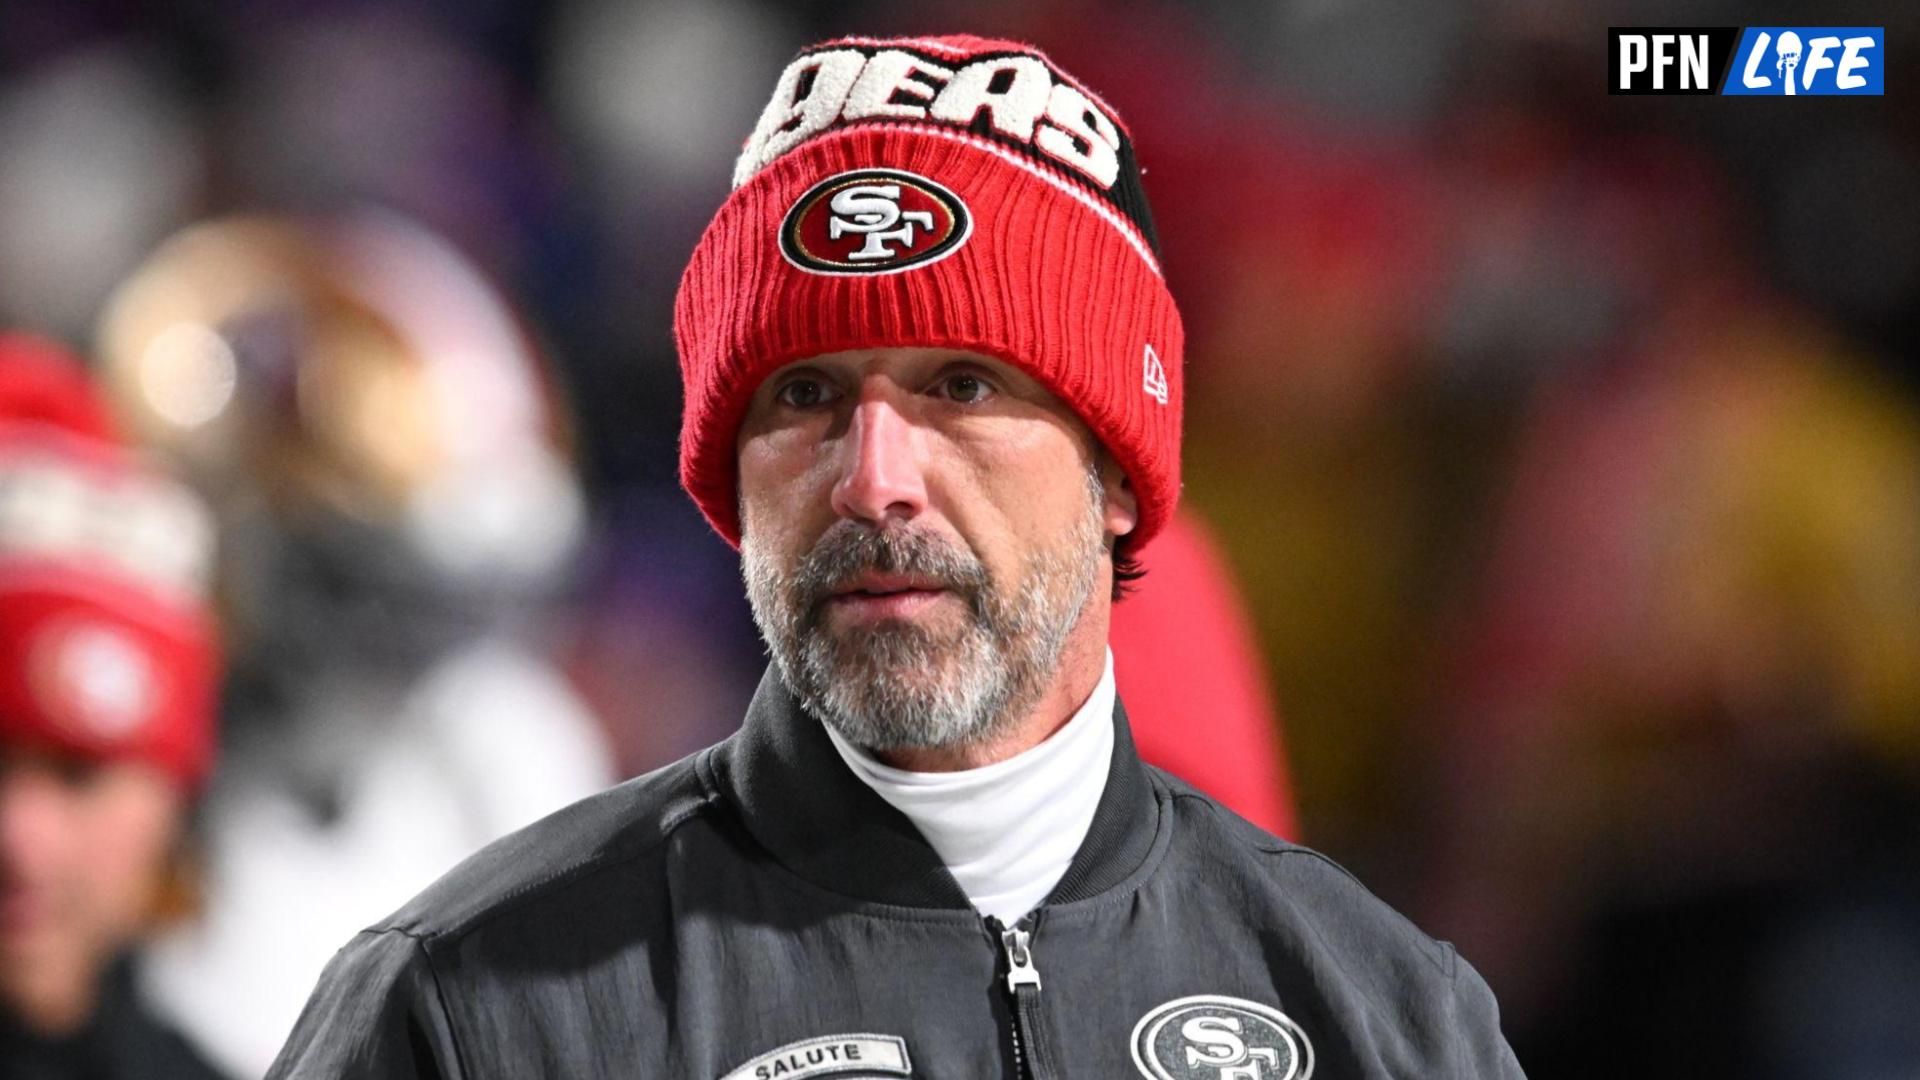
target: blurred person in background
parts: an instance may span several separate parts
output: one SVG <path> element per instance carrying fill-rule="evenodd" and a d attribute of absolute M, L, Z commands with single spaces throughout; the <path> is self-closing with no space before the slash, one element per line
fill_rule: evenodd
<path fill-rule="evenodd" d="M 193 225 L 162 245 L 115 294 L 98 331 L 102 376 L 129 435 L 172 461 L 213 505 L 225 545 L 217 580 L 232 647 L 223 768 L 206 800 L 206 918 L 157 944 L 146 975 L 156 998 L 233 1072 L 258 1076 L 284 1039 L 326 959 L 341 942 L 486 842 L 606 785 L 615 775 L 603 732 L 556 670 L 520 636 L 538 629 L 544 601 L 565 571 L 584 517 L 560 402 L 527 335 L 492 287 L 452 246 L 403 217 L 373 211 L 308 218 L 238 217 Z"/>
<path fill-rule="evenodd" d="M 0 334 L 0 1075 L 25 1080 L 215 1077 L 191 1046 L 149 1011 L 134 985 L 132 953 L 163 919 L 189 904 L 188 819 L 213 762 L 219 647 L 206 590 L 214 528 L 199 500 L 125 451 L 79 361 L 40 339 Z"/>
<path fill-rule="evenodd" d="M 1790 304 L 1764 303 L 1724 281 L 1697 286 L 1641 332 L 1630 356 L 1541 400 L 1529 421 L 1523 467 L 1505 501 L 1479 603 L 1462 622 L 1455 699 L 1420 748 L 1434 762 L 1433 791 L 1450 809 L 1434 815 L 1430 889 L 1436 912 L 1502 981 L 1515 1029 L 1554 1076 L 1596 1077 L 1645 1072 L 1649 1061 L 1694 1076 L 1880 1078 L 1920 1070 L 1920 874 L 1920 416 L 1852 347 Z"/>
<path fill-rule="evenodd" d="M 1144 572 L 1122 604 L 1113 605 L 1110 635 L 1118 694 L 1128 706 L 1131 730 L 1143 759 L 1193 783 L 1246 819 L 1277 836 L 1298 841 L 1301 835 L 1285 761 L 1280 714 L 1263 667 L 1243 595 L 1208 526 L 1192 507 L 1181 505 L 1140 561 Z"/>

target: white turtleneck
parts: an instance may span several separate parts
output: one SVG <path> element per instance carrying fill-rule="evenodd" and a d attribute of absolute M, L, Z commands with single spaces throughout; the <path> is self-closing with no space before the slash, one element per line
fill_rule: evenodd
<path fill-rule="evenodd" d="M 1111 762 L 1115 692 L 1112 652 L 1108 649 L 1101 679 L 1074 716 L 1045 741 L 1011 758 L 979 768 L 946 772 L 917 772 L 886 766 L 827 726 L 829 737 L 854 774 L 916 825 L 978 910 L 1009 925 L 1036 907 L 1059 882 L 1084 839 L 1106 784 Z"/>

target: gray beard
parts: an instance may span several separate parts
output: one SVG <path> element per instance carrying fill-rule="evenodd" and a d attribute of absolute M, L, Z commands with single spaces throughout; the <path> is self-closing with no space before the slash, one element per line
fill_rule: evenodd
<path fill-rule="evenodd" d="M 748 532 L 741 543 L 743 575 L 754 617 L 780 675 L 806 709 L 856 745 L 875 750 L 947 748 L 985 743 L 1007 734 L 1040 697 L 1057 669 L 1065 643 L 1092 593 L 1104 548 L 1103 493 L 1097 472 L 1091 472 L 1088 509 L 1061 547 L 1030 554 L 1016 587 L 1003 591 L 974 556 L 931 534 L 908 528 L 879 530 L 845 519 L 831 527 L 790 573 L 784 573 Z M 867 570 L 925 575 L 942 582 L 965 602 L 965 624 L 956 631 L 942 621 L 926 626 L 889 619 L 836 632 L 824 626 L 825 601 L 840 584 Z"/>

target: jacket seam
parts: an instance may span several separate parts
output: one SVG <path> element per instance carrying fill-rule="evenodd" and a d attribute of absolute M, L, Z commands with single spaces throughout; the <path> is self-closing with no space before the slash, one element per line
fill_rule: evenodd
<path fill-rule="evenodd" d="M 1316 850 L 1278 840 L 1279 847 L 1268 847 L 1251 843 L 1247 845 L 1266 855 L 1279 857 L 1302 856 L 1316 861 L 1333 870 L 1376 905 L 1388 913 L 1396 923 L 1413 936 L 1414 942 L 1424 942 L 1429 948 L 1419 950 L 1436 969 L 1452 981 L 1457 970 L 1457 952 L 1449 943 L 1435 939 L 1397 909 L 1383 900 L 1339 862 Z M 1201 792 L 1170 789 L 1174 799 L 1190 799 L 1200 803 L 1214 813 L 1222 812 L 1215 799 Z M 1324 948 L 1329 947 L 1316 928 L 1314 932 Z"/>
<path fill-rule="evenodd" d="M 1450 943 L 1443 943 L 1456 962 L 1450 966 L 1448 992 L 1448 1010 L 1450 1026 L 1456 1033 L 1463 1030 L 1460 1020 L 1462 1000 L 1458 976 L 1457 951 L 1453 949 Z M 1467 1076 L 1467 1040 L 1457 1034 L 1451 1039 L 1456 1075 Z"/>
<path fill-rule="evenodd" d="M 1429 947 L 1419 951 L 1426 954 L 1427 961 L 1452 980 L 1455 967 L 1450 958 L 1455 954 L 1450 944 L 1434 938 L 1397 909 L 1383 900 L 1342 865 L 1320 852 L 1300 847 L 1290 847 L 1280 850 L 1264 849 L 1268 854 L 1284 857 L 1289 855 L 1309 857 L 1335 870 L 1419 942 L 1423 942 Z"/>
<path fill-rule="evenodd" d="M 438 931 L 421 931 L 398 925 L 376 928 L 395 930 L 422 943 L 423 948 L 453 944 L 501 917 L 511 913 L 553 887 L 565 885 L 641 859 L 666 843 L 679 827 L 712 807 L 712 797 L 709 792 L 697 802 L 662 821 L 657 835 L 635 849 L 615 855 L 597 855 L 562 868 L 512 891 L 467 921 Z"/>
<path fill-rule="evenodd" d="M 453 1049 L 455 1065 L 459 1074 L 456 1080 L 461 1080 L 473 1074 L 466 1063 L 464 1048 L 453 1022 L 453 1015 L 447 1004 L 445 991 L 436 964 L 424 941 L 412 934 L 408 934 L 425 964 L 433 985 L 436 1003 Z"/>

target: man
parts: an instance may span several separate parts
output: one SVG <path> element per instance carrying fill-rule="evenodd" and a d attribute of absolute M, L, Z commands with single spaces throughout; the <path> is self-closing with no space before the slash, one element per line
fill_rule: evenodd
<path fill-rule="evenodd" d="M 1140 547 L 1168 521 L 1178 489 L 1181 326 L 1159 270 L 1132 147 L 1111 109 L 1028 46 L 955 38 L 835 41 L 806 51 L 784 73 L 682 282 L 676 327 L 687 388 L 681 478 L 713 526 L 741 549 L 747 593 L 773 659 L 740 732 L 716 747 L 571 808 L 486 850 L 336 956 L 275 1069 L 275 1076 L 987 1077 L 1519 1077 L 1484 983 L 1450 948 L 1427 939 L 1323 858 L 1260 833 L 1181 781 L 1142 765 L 1133 749 L 1106 645 L 1111 604 Z"/>
<path fill-rule="evenodd" d="M 103 409 L 78 364 L 50 345 L 19 336 L 0 336 L 0 1064 L 0 1074 L 36 1078 L 210 1077 L 215 1075 L 177 1035 L 148 1015 L 135 995 L 127 953 L 148 930 L 178 873 L 186 811 L 211 764 L 217 664 L 214 628 L 201 591 L 210 554 L 211 525 L 185 490 L 139 466 L 114 443 Z"/>

